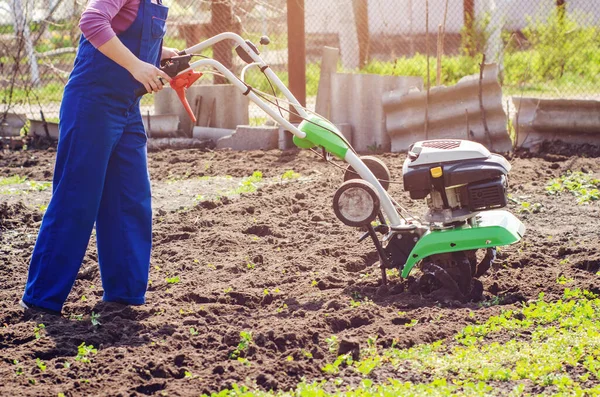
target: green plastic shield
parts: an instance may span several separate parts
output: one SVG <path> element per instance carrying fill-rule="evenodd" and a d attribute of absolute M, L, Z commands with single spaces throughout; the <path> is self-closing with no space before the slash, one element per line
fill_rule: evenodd
<path fill-rule="evenodd" d="M 325 148 L 325 150 L 343 160 L 349 148 L 347 143 L 340 137 L 341 133 L 334 125 L 315 115 L 310 115 L 307 120 L 303 120 L 297 128 L 306 134 L 306 138 L 299 138 L 294 136 L 293 141 L 296 146 L 303 149 L 309 149 L 317 146 Z"/>
<path fill-rule="evenodd" d="M 501 210 L 496 210 L 480 213 L 476 226 L 466 225 L 462 227 L 445 230 L 434 230 L 426 232 L 413 249 L 402 271 L 402 277 L 406 278 L 414 267 L 419 261 L 432 255 L 510 245 L 520 240 L 525 232 L 525 226 L 511 213 Z"/>

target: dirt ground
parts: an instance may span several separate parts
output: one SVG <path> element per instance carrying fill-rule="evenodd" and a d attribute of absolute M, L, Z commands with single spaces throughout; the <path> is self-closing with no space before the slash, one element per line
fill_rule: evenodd
<path fill-rule="evenodd" d="M 195 396 L 240 384 L 278 390 L 292 388 L 302 380 L 323 380 L 322 366 L 335 359 L 325 340 L 335 334 L 342 341 L 364 345 L 370 336 L 378 336 L 378 344 L 407 346 L 449 338 L 464 327 L 544 294 L 549 299 L 559 299 L 565 288 L 584 288 L 600 293 L 600 205 L 577 205 L 573 195 L 548 196 L 544 188 L 547 181 L 569 170 L 600 173 L 600 154 L 597 149 L 574 150 L 555 146 L 546 148 L 543 157 L 522 153 L 511 159 L 510 192 L 515 201 L 542 204 L 540 213 L 521 212 L 521 205 L 511 201 L 510 208 L 528 227 L 523 242 L 501 249 L 497 263 L 483 279 L 485 302 L 442 304 L 405 291 L 397 275 L 391 277 L 392 288 L 387 292 L 378 291 L 380 276 L 371 242 L 356 243 L 361 231 L 344 226 L 335 216 L 331 204 L 334 191 L 342 182 L 342 171 L 319 160 L 312 152 L 218 152 L 190 150 L 157 152 L 149 154 L 155 206 L 154 243 L 147 305 L 133 307 L 101 303 L 102 292 L 93 237 L 62 317 L 24 318 L 17 305 L 26 279 L 28 262 L 50 190 L 0 194 L 0 395 L 105 395 L 140 396 L 144 395 Z M 19 175 L 35 181 L 51 181 L 54 150 L 0 153 L 0 177 Z M 262 171 L 264 183 L 258 191 L 230 197 L 223 193 L 257 170 Z M 411 202 L 399 183 L 391 186 L 392 195 L 414 212 L 423 212 L 423 203 Z M 241 360 L 231 359 L 243 331 L 251 331 L 253 342 Z M 386 154 L 380 156 L 388 165 L 394 178 L 401 181 L 402 155 Z M 87 363 L 76 359 L 81 342 L 98 348 Z M 281 176 L 290 169 L 300 174 L 300 178 L 282 181 Z M 99 325 L 92 325 L 91 312 L 100 314 Z M 43 372 L 36 363 L 37 357 L 47 365 Z M 415 327 L 404 326 L 418 319 Z M 394 374 L 400 379 L 411 374 Z"/>

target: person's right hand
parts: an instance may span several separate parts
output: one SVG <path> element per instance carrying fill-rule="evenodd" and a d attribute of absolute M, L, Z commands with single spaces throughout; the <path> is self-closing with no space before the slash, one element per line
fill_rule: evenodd
<path fill-rule="evenodd" d="M 159 79 L 160 76 L 164 81 L 169 82 L 172 80 L 167 74 L 151 64 L 144 62 L 140 60 L 140 61 L 133 65 L 133 67 L 129 70 L 133 77 L 138 81 L 144 85 L 148 93 L 160 91 L 163 87 L 163 83 Z"/>

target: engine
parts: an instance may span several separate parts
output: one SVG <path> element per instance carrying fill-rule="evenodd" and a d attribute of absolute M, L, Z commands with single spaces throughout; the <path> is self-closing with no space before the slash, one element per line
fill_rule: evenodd
<path fill-rule="evenodd" d="M 502 156 L 490 153 L 483 145 L 472 141 L 443 139 L 417 142 L 409 148 L 408 156 L 403 165 L 404 190 L 409 192 L 412 199 L 426 199 L 429 209 L 425 217 L 426 222 L 448 224 L 464 221 L 475 216 L 478 212 L 502 208 L 507 205 L 507 176 L 511 167 L 510 163 Z"/>

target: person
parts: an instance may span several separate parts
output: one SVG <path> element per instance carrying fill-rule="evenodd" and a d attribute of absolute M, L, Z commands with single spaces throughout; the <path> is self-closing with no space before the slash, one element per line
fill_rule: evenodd
<path fill-rule="evenodd" d="M 171 78 L 159 69 L 160 61 L 177 55 L 177 50 L 163 46 L 168 8 L 159 0 L 90 0 L 80 19 L 81 36 L 73 69 L 66 84 L 59 114 L 59 138 L 54 169 L 52 197 L 42 221 L 29 266 L 27 282 L 20 303 L 26 312 L 40 311 L 60 314 L 75 281 L 86 251 L 94 224 L 96 228 L 98 258 L 104 301 L 136 305 L 145 303 L 152 241 L 152 216 L 150 183 L 147 165 L 147 139 L 140 110 L 140 98 L 133 93 L 143 85 L 149 93 L 162 90 L 161 78 L 168 82 Z"/>

